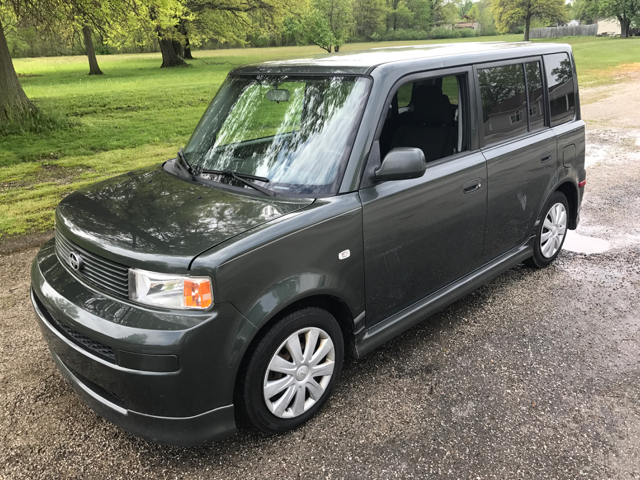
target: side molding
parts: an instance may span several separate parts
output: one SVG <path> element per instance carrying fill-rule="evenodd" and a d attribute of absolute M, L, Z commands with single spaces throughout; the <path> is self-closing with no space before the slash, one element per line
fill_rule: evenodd
<path fill-rule="evenodd" d="M 530 237 L 526 243 L 478 269 L 470 274 L 451 284 L 368 329 L 364 329 L 356 335 L 355 344 L 356 356 L 360 358 L 386 342 L 421 322 L 430 316 L 483 285 L 531 256 L 534 237 Z"/>

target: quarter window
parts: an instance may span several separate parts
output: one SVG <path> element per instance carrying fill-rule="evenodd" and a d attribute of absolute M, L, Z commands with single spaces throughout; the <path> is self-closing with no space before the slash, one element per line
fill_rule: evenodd
<path fill-rule="evenodd" d="M 568 54 L 564 53 L 557 54 L 545 55 L 544 57 L 549 93 L 551 126 L 555 126 L 573 120 L 575 113 L 575 97 L 572 66 Z"/>
<path fill-rule="evenodd" d="M 528 128 L 526 118 L 524 116 L 527 106 L 525 83 L 523 68 L 522 64 L 512 65 L 480 69 L 478 73 L 481 94 L 485 144 L 488 145 L 515 137 L 527 132 Z"/>

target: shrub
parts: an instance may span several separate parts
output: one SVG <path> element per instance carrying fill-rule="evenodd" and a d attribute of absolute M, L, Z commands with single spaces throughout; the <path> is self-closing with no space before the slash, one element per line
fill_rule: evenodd
<path fill-rule="evenodd" d="M 404 29 L 392 31 L 380 35 L 380 40 L 385 41 L 395 41 L 418 40 L 423 40 L 428 38 L 428 35 L 426 31 L 422 30 Z"/>
<path fill-rule="evenodd" d="M 460 30 L 454 29 L 449 29 L 442 27 L 436 27 L 431 30 L 427 38 L 434 39 L 446 39 L 459 38 L 462 36 Z"/>

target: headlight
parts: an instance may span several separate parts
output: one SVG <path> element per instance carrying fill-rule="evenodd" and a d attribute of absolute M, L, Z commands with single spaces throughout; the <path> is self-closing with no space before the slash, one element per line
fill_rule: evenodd
<path fill-rule="evenodd" d="M 211 279 L 207 277 L 193 277 L 181 275 L 173 275 L 157 273 L 136 269 L 129 269 L 129 298 L 140 303 L 168 308 L 187 309 L 205 309 L 211 306 L 213 302 L 213 298 L 211 290 Z"/>

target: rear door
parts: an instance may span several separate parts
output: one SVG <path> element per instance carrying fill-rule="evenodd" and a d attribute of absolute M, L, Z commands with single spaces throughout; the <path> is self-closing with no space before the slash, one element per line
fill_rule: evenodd
<path fill-rule="evenodd" d="M 543 204 L 551 188 L 558 165 L 558 159 L 555 133 L 550 129 L 546 109 L 546 94 L 541 59 L 536 57 L 511 61 L 479 65 L 474 68 L 474 77 L 477 83 L 479 103 L 481 150 L 487 162 L 488 180 L 488 205 L 483 260 L 488 261 L 522 244 L 529 238 Z"/>

